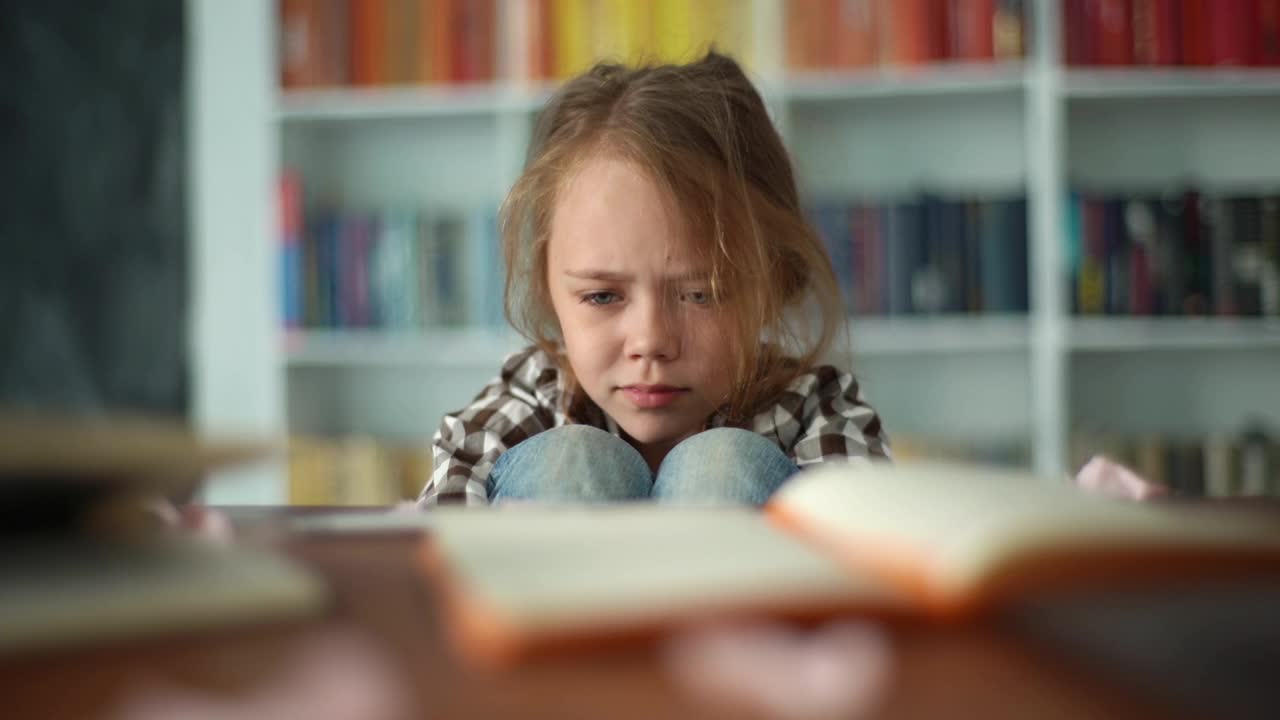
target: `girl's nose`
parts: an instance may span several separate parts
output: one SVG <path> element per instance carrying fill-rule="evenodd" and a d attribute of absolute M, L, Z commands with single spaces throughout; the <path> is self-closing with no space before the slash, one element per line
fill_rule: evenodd
<path fill-rule="evenodd" d="M 627 319 L 625 351 L 630 359 L 639 359 L 672 361 L 680 355 L 680 322 L 676 308 L 661 302 L 648 302 L 634 305 Z"/>

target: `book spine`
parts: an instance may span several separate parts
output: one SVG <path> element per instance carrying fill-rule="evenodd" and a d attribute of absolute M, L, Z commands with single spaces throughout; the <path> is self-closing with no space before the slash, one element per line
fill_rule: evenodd
<path fill-rule="evenodd" d="M 1257 28 L 1257 53 L 1256 58 L 1257 64 L 1265 66 L 1280 66 L 1280 0 L 1257 0 L 1256 14 L 1258 23 Z"/>
<path fill-rule="evenodd" d="M 301 180 L 295 172 L 287 171 L 280 176 L 278 189 L 279 199 L 281 254 L 280 260 L 281 276 L 281 312 L 283 326 L 287 329 L 296 329 L 302 326 L 302 241 L 303 225 Z"/>
<path fill-rule="evenodd" d="M 1211 54 L 1208 29 L 1208 14 L 1211 4 L 1211 0 L 1181 0 L 1181 53 L 1184 66 L 1206 66 L 1211 64 Z"/>
<path fill-rule="evenodd" d="M 835 60 L 837 65 L 844 68 L 857 68 L 868 67 L 876 64 L 878 58 L 877 5 L 873 0 L 838 0 L 835 39 Z"/>
<path fill-rule="evenodd" d="M 1132 65 L 1134 60 L 1133 55 L 1134 41 L 1132 19 L 1132 3 L 1128 0 L 1100 0 L 1097 16 L 1098 50 L 1098 63 L 1102 65 Z"/>

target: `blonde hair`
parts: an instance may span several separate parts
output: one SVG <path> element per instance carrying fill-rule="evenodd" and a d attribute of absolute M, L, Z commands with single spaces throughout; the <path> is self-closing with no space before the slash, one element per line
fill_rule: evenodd
<path fill-rule="evenodd" d="M 709 267 L 711 301 L 728 310 L 732 388 L 727 407 L 731 420 L 744 421 L 826 353 L 842 323 L 842 307 L 835 277 L 825 250 L 803 214 L 790 159 L 758 93 L 735 60 L 713 51 L 694 63 L 633 68 L 603 62 L 565 84 L 549 102 L 538 119 L 525 169 L 502 205 L 501 222 L 506 269 L 505 312 L 511 325 L 558 361 L 571 382 L 573 375 L 559 351 L 560 333 L 548 289 L 547 252 L 555 206 L 561 191 L 586 160 L 605 154 L 628 161 L 654 181 L 687 225 L 690 250 Z"/>

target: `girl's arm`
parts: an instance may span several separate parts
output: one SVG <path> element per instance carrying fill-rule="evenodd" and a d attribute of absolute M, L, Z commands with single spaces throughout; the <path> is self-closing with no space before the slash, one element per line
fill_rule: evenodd
<path fill-rule="evenodd" d="M 851 374 L 838 372 L 834 367 L 822 366 L 802 378 L 804 400 L 799 417 L 801 428 L 792 452 L 795 462 L 800 467 L 833 459 L 863 458 L 868 459 L 887 459 L 891 458 L 888 440 L 882 428 L 880 416 L 865 400 L 858 382 Z"/>
<path fill-rule="evenodd" d="M 456 412 L 445 415 L 432 443 L 433 466 L 431 474 L 418 500 L 419 506 L 447 503 L 488 504 L 489 473 L 500 455 L 514 445 L 556 425 L 555 401 L 558 374 L 553 363 L 542 352 L 529 348 L 508 358 L 504 364 L 500 376 L 487 385 L 468 406 Z"/>

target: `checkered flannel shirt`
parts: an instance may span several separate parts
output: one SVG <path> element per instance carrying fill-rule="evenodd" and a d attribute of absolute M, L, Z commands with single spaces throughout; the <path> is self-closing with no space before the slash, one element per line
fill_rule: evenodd
<path fill-rule="evenodd" d="M 591 401 L 572 416 L 568 415 L 564 384 L 555 360 L 532 346 L 507 358 L 498 377 L 485 387 L 468 407 L 445 416 L 432 442 L 433 470 L 417 502 L 420 506 L 448 503 L 483 504 L 489 503 L 489 476 L 497 460 L 508 449 L 540 432 L 569 424 L 587 424 L 621 436 L 620 427 Z M 771 406 L 756 414 L 748 427 L 771 440 L 800 467 L 838 458 L 864 462 L 891 456 L 878 414 L 866 402 L 854 377 L 824 364 L 797 377 Z M 708 419 L 707 429 L 728 425 L 721 412 Z"/>

